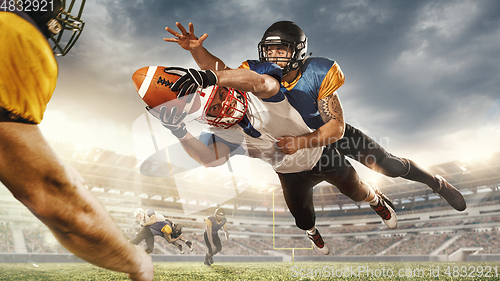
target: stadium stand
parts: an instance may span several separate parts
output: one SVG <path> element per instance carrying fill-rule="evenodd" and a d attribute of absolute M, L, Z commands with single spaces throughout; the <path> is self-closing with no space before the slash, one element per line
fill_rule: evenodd
<path fill-rule="evenodd" d="M 421 255 L 446 257 L 463 248 L 477 248 L 480 254 L 491 255 L 500 254 L 500 172 L 500 152 L 476 162 L 453 161 L 428 168 L 434 173 L 442 175 L 463 192 L 469 207 L 464 213 L 455 211 L 423 185 L 398 179 L 382 178 L 377 184 L 395 203 L 399 221 L 398 227 L 393 230 L 387 228 L 366 204 L 355 204 L 339 193 L 335 186 L 321 185 L 315 189 L 315 200 L 317 208 L 317 225 L 334 256 L 417 256 Z M 66 163 L 76 168 L 85 179 L 88 187 L 100 200 L 121 228 L 126 236 L 130 238 L 140 229 L 132 214 L 136 207 L 150 208 L 184 225 L 184 235 L 195 244 L 194 252 L 189 252 L 184 245 L 186 256 L 204 255 L 206 250 L 203 239 L 204 220 L 218 204 L 202 198 L 181 198 L 172 178 L 148 177 L 138 173 L 138 163 L 136 157 L 93 148 L 74 147 L 70 144 L 53 142 L 52 146 Z M 251 186 L 241 193 L 223 203 L 226 213 L 231 239 L 227 245 L 222 237 L 224 246 L 220 256 L 318 256 L 303 232 L 295 227 L 292 216 L 287 212 L 280 187 L 270 184 L 263 189 L 261 182 L 258 186 Z M 69 253 L 57 243 L 51 233 L 23 206 L 15 200 L 5 187 L 0 186 L 0 252 L 4 254 L 22 254 L 16 239 L 25 244 L 26 251 L 31 254 Z M 179 250 L 160 238 L 156 238 L 154 255 L 180 256 Z M 182 209 L 187 204 L 205 205 L 204 210 L 186 214 Z M 17 229 L 22 229 L 22 238 L 14 234 Z M 173 165 L 172 169 L 182 169 Z"/>

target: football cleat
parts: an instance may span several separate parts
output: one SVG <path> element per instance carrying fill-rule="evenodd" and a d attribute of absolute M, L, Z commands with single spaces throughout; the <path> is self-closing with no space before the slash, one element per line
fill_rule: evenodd
<path fill-rule="evenodd" d="M 462 194 L 454 187 L 450 184 L 442 177 L 438 175 L 435 176 L 439 183 L 439 188 L 438 190 L 434 190 L 434 193 L 438 193 L 442 198 L 446 200 L 449 204 L 451 206 L 458 211 L 464 211 L 466 208 L 466 203 L 464 198 Z"/>
<path fill-rule="evenodd" d="M 316 231 L 314 235 L 310 235 L 310 234 L 306 232 L 307 235 L 309 239 L 310 239 L 314 249 L 318 252 L 324 255 L 328 255 L 330 251 L 328 247 L 329 246 L 326 246 L 318 230 L 316 228 L 315 232 Z"/>
<path fill-rule="evenodd" d="M 176 245 L 179 250 L 181 254 L 185 254 L 184 253 L 182 245 L 178 244 Z"/>
<path fill-rule="evenodd" d="M 395 208 L 393 204 L 388 197 L 381 192 L 378 188 L 374 187 L 373 188 L 379 200 L 378 204 L 376 206 L 370 205 L 371 208 L 381 217 L 383 221 L 389 228 L 393 229 L 397 227 L 397 219 L 396 214 L 394 210 Z"/>
<path fill-rule="evenodd" d="M 185 243 L 188 247 L 190 250 L 191 253 L 194 249 L 193 244 L 191 241 L 190 241 L 186 241 Z"/>
<path fill-rule="evenodd" d="M 211 265 L 213 262 L 212 256 L 207 253 L 205 257 L 205 259 L 204 264 L 208 266 L 212 266 Z"/>

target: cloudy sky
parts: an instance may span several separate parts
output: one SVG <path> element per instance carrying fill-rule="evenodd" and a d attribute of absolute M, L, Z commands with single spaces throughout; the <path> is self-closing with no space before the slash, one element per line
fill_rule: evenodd
<path fill-rule="evenodd" d="M 111 150 L 134 155 L 132 123 L 144 113 L 144 105 L 136 93 L 131 78 L 135 70 L 150 65 L 197 67 L 189 53 L 173 43 L 164 42 L 162 38 L 171 36 L 163 29 L 167 26 L 175 29 L 175 22 L 179 20 L 184 26 L 193 21 L 196 35 L 209 34 L 204 46 L 234 69 L 245 59 L 258 59 L 257 45 L 264 31 L 275 21 L 284 20 L 294 21 L 303 29 L 309 40 L 309 50 L 315 56 L 328 57 L 338 62 L 346 77 L 346 83 L 338 90 L 347 122 L 361 129 L 396 155 L 412 158 L 423 165 L 431 165 L 464 158 L 481 157 L 500 148 L 500 1 L 357 1 L 239 0 L 183 1 L 158 0 L 97 0 L 88 2 L 84 11 L 85 29 L 77 45 L 66 57 L 58 58 L 60 69 L 58 85 L 40 127 L 47 138 Z"/>

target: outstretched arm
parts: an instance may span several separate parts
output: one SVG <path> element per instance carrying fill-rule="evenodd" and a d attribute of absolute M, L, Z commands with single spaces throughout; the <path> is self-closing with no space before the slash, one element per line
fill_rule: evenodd
<path fill-rule="evenodd" d="M 168 27 L 165 28 L 165 30 L 177 38 L 164 38 L 164 41 L 169 42 L 177 43 L 184 49 L 190 51 L 193 58 L 202 70 L 213 70 L 211 71 L 219 70 L 230 69 L 223 61 L 210 53 L 207 49 L 202 46 L 203 42 L 208 36 L 206 33 L 199 37 L 199 38 L 194 35 L 194 25 L 191 23 L 189 23 L 189 33 L 179 22 L 175 22 L 177 27 L 181 33 L 179 33 Z"/>
<path fill-rule="evenodd" d="M 234 88 L 241 91 L 247 92 L 251 92 L 260 98 L 268 98 L 273 96 L 278 93 L 280 89 L 280 85 L 278 81 L 271 76 L 264 74 L 259 74 L 253 70 L 245 69 L 236 69 L 217 71 L 213 71 L 217 77 L 217 85 L 227 87 Z"/>
<path fill-rule="evenodd" d="M 190 157 L 205 167 L 213 167 L 221 165 L 228 161 L 230 150 L 228 146 L 222 143 L 213 143 L 212 145 L 208 146 L 188 132 L 185 124 L 183 120 L 187 114 L 185 110 L 181 115 L 177 116 L 177 107 L 172 107 L 162 106 L 159 112 L 154 109 L 147 107 L 148 112 L 154 117 L 160 120 L 163 126 L 171 131 L 179 140 L 184 149 Z"/>
<path fill-rule="evenodd" d="M 215 167 L 226 163 L 229 158 L 230 150 L 228 146 L 222 143 L 215 143 L 209 146 L 193 136 L 188 132 L 184 138 L 179 140 L 182 146 L 188 155 L 193 159 L 202 165 L 206 167 Z"/>
<path fill-rule="evenodd" d="M 133 280 L 153 280 L 153 265 L 151 259 L 146 253 L 130 243 L 102 205 L 94 195 L 85 187 L 83 179 L 75 170 L 64 166 L 46 142 L 37 126 L 12 122 L 0 122 L 0 179 L 16 198 L 22 203 L 51 230 L 57 240 L 66 248 L 77 256 L 88 262 L 107 269 L 128 273 Z"/>

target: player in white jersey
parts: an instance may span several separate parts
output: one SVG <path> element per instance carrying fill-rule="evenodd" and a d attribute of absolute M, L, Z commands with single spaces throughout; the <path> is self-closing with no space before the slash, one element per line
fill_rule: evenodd
<path fill-rule="evenodd" d="M 315 133 L 305 123 L 298 112 L 290 105 L 280 89 L 281 69 L 276 64 L 268 63 L 262 65 L 269 67 L 268 74 L 259 74 L 254 71 L 243 69 L 216 71 L 197 71 L 193 69 L 167 68 L 165 72 L 184 73 L 172 86 L 172 90 L 178 90 L 181 97 L 190 93 L 193 84 L 202 88 L 217 85 L 210 91 L 201 91 L 203 113 L 199 120 L 211 125 L 210 129 L 198 139 L 191 135 L 182 121 L 187 113 L 177 114 L 178 109 L 162 106 L 159 111 L 149 109 L 150 113 L 161 121 L 180 141 L 183 147 L 192 158 L 207 167 L 217 166 L 226 162 L 230 156 L 243 151 L 250 157 L 263 159 L 270 163 L 281 178 L 293 178 L 293 181 L 282 180 L 282 187 L 287 205 L 295 219 L 297 227 L 306 231 L 316 250 L 325 255 L 330 253 L 315 225 L 315 215 L 313 201 L 313 187 L 324 180 L 334 185 L 344 194 L 355 201 L 381 202 L 384 209 L 378 213 L 390 228 L 398 226 L 392 203 L 377 189 L 361 181 L 354 169 L 340 153 L 332 146 L 321 146 L 298 150 L 292 154 L 282 153 L 283 148 L 276 145 L 283 136 L 298 136 Z M 338 118 L 339 126 L 343 127 L 343 118 Z M 235 87 L 247 92 L 237 91 Z"/>

